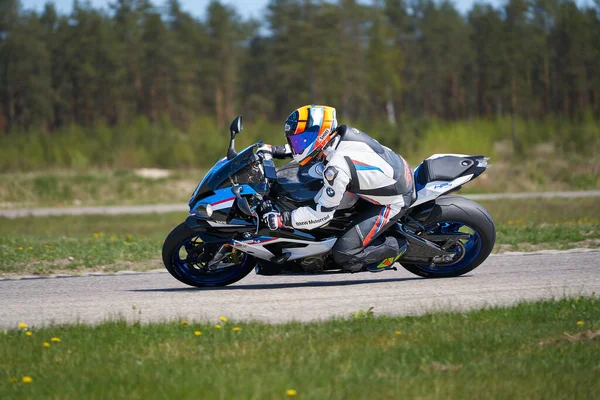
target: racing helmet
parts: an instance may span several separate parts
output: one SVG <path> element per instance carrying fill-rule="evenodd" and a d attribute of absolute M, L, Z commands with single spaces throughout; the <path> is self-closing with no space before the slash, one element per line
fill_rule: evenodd
<path fill-rule="evenodd" d="M 301 165 L 306 165 L 314 158 L 318 156 L 336 134 L 337 125 L 336 112 L 335 108 L 327 106 L 313 105 L 309 105 L 299 108 L 290 114 L 285 123 L 285 135 L 293 155 L 293 159 Z"/>

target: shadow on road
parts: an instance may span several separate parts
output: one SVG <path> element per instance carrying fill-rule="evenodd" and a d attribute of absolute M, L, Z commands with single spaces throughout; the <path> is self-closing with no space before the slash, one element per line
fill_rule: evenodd
<path fill-rule="evenodd" d="M 426 278 L 418 277 L 411 277 L 409 278 L 372 279 L 355 280 L 323 281 L 300 282 L 261 284 L 233 285 L 225 287 L 216 287 L 198 288 L 192 287 L 170 288 L 141 289 L 129 290 L 131 292 L 170 292 L 193 291 L 207 291 L 222 290 L 226 291 L 235 290 L 254 290 L 277 289 L 288 288 L 311 287 L 319 287 L 342 286 L 376 283 L 403 282 L 403 281 L 422 280 Z"/>

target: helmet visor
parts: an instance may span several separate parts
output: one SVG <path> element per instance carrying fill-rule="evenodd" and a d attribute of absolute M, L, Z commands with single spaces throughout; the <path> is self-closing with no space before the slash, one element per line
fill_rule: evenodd
<path fill-rule="evenodd" d="M 293 135 L 291 136 L 287 136 L 287 139 L 290 146 L 291 150 L 294 155 L 301 154 L 310 146 L 316 141 L 318 135 L 318 131 L 306 131 L 300 134 Z"/>

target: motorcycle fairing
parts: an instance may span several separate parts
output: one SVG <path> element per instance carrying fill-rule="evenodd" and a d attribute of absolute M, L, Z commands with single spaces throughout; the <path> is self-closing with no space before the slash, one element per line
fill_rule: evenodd
<path fill-rule="evenodd" d="M 257 157 L 254 153 L 254 148 L 259 146 L 263 143 L 262 141 L 249 146 L 242 151 L 234 158 L 228 161 L 226 157 L 219 160 L 209 171 L 194 191 L 189 202 L 190 210 L 194 210 L 201 198 L 212 191 L 214 191 L 227 179 L 234 174 L 250 164 L 257 161 Z"/>
<path fill-rule="evenodd" d="M 460 177 L 450 182 L 446 181 L 436 181 L 427 183 L 422 189 L 417 192 L 417 200 L 412 204 L 410 208 L 414 207 L 429 201 L 434 200 L 438 197 L 445 193 L 458 188 L 472 179 L 474 175 L 471 174 L 466 176 Z"/>
<path fill-rule="evenodd" d="M 458 189 L 464 184 L 474 179 L 484 172 L 488 166 L 486 157 L 476 155 L 450 154 L 435 154 L 427 159 L 414 170 L 414 177 L 417 194 L 417 200 L 412 204 L 410 208 L 414 207 L 435 199 L 444 194 Z M 437 164 L 437 169 L 433 171 L 431 166 Z M 432 176 L 435 180 L 429 180 Z"/>
<path fill-rule="evenodd" d="M 227 188 L 218 189 L 212 193 L 215 193 L 200 199 L 190 207 L 190 214 L 202 219 L 209 220 L 208 217 L 195 211 L 200 204 L 212 206 L 213 213 L 210 219 L 211 221 L 224 222 L 228 222 L 231 209 L 235 203 L 236 197 L 232 192 L 231 187 L 225 187 Z M 242 186 L 241 194 L 246 195 L 253 195 L 257 193 L 250 185 L 244 184 Z"/>
<path fill-rule="evenodd" d="M 317 193 L 323 187 L 322 178 L 324 167 L 322 163 L 318 163 L 311 165 L 301 166 L 296 162 L 292 161 L 284 165 L 277 170 L 277 180 L 273 185 L 272 189 L 274 194 L 282 201 L 293 203 L 308 203 L 312 202 Z"/>
<path fill-rule="evenodd" d="M 230 246 L 238 250 L 249 254 L 260 259 L 271 260 L 281 254 L 275 254 L 265 246 L 276 244 L 287 244 L 291 246 L 284 249 L 283 254 L 290 254 L 285 260 L 291 261 L 317 255 L 323 254 L 328 252 L 332 249 L 338 238 L 331 238 L 320 241 L 312 241 L 284 238 L 266 236 L 262 236 L 248 240 L 232 240 Z"/>

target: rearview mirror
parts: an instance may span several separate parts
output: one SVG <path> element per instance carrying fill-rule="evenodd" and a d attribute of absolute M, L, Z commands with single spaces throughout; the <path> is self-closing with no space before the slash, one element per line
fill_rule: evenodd
<path fill-rule="evenodd" d="M 233 120 L 230 127 L 230 131 L 232 135 L 233 135 L 237 134 L 241 132 L 243 128 L 242 121 L 242 116 L 240 115 Z"/>
<path fill-rule="evenodd" d="M 240 115 L 233 120 L 230 126 L 230 135 L 231 133 L 229 148 L 228 147 L 227 159 L 230 160 L 236 157 L 237 153 L 235 150 L 235 135 L 241 132 L 243 127 L 242 124 L 242 116 Z"/>

